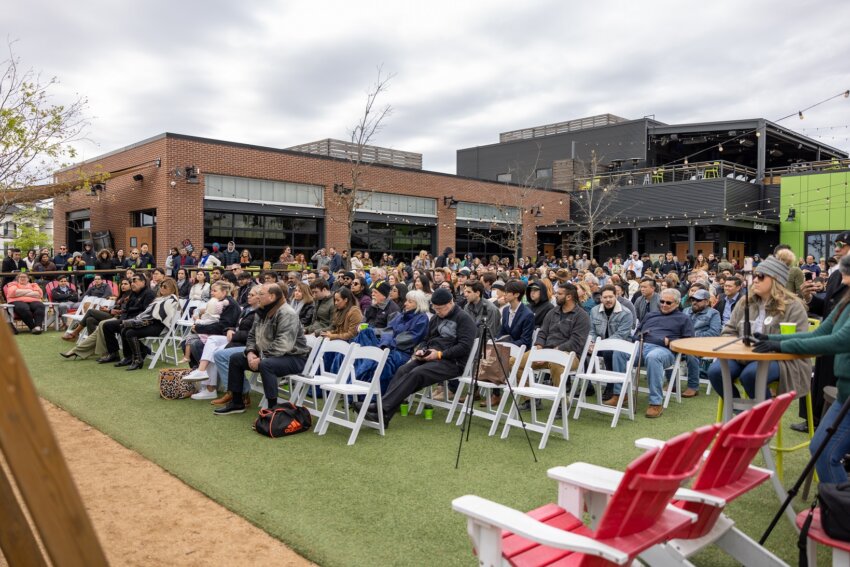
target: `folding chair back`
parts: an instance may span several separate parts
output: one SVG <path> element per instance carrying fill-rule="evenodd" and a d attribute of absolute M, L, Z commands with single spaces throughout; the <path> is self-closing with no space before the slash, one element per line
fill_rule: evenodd
<path fill-rule="evenodd" d="M 795 392 L 789 392 L 765 401 L 738 415 L 723 425 L 694 482 L 692 490 L 716 494 L 728 502 L 757 486 L 769 478 L 769 473 L 760 469 L 751 469 L 750 465 L 759 451 L 775 434 L 782 416 L 795 397 Z M 682 539 L 693 539 L 701 537 L 710 532 L 723 508 L 704 503 L 687 501 L 678 503 L 682 509 L 697 514 L 698 520 L 683 533 L 676 536 Z"/>
<path fill-rule="evenodd" d="M 627 467 L 623 477 L 604 512 L 594 536 L 598 541 L 633 535 L 649 529 L 658 521 L 683 481 L 695 473 L 703 453 L 717 432 L 718 424 L 701 427 L 691 432 L 684 433 L 672 439 L 659 448 L 640 456 Z"/>
<path fill-rule="evenodd" d="M 558 387 L 545 385 L 539 382 L 533 367 L 535 363 L 547 363 L 559 365 L 564 367 L 564 372 L 560 384 L 565 388 L 567 377 L 570 371 L 574 357 L 574 353 L 569 353 L 555 349 L 546 348 L 540 349 L 532 348 L 530 351 L 518 385 L 520 387 L 542 387 L 557 390 Z"/>
<path fill-rule="evenodd" d="M 347 369 L 349 359 L 359 345 L 342 340 L 333 340 L 323 339 L 311 366 L 305 365 L 303 374 L 289 376 L 291 387 L 290 401 L 296 405 L 302 405 L 309 404 L 308 410 L 312 415 L 320 416 L 317 389 L 323 385 L 335 383 L 338 375 Z M 343 358 L 337 372 L 331 372 L 325 367 L 324 354 L 341 354 Z M 313 393 L 312 400 L 306 400 L 311 389 Z"/>

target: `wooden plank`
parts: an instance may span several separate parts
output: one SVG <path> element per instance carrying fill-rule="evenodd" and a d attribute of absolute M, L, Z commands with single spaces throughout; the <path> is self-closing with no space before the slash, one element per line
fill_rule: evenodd
<path fill-rule="evenodd" d="M 0 325 L 0 412 L 0 450 L 4 455 L 23 500 L 53 565 L 85 565 L 89 567 L 107 566 L 108 563 L 58 445 L 40 403 L 19 349 L 6 325 Z M 0 531 L 7 528 L 0 525 Z"/>
<path fill-rule="evenodd" d="M 10 565 L 32 565 L 38 567 L 47 565 L 35 536 L 11 484 L 5 468 L 0 467 L 0 508 L 3 512 L 3 520 L 0 526 L 0 549 Z"/>

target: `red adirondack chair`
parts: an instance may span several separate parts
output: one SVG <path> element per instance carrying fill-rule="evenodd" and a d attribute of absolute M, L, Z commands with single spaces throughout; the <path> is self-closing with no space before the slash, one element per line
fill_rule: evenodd
<path fill-rule="evenodd" d="M 734 522 L 722 513 L 725 505 L 768 480 L 774 472 L 752 466 L 751 462 L 761 449 L 775 434 L 782 416 L 795 397 L 794 391 L 760 403 L 750 410 L 738 415 L 722 426 L 690 489 L 677 492 L 673 503 L 682 509 L 697 515 L 697 521 L 676 534 L 674 539 L 641 555 L 642 559 L 653 565 L 686 565 L 688 557 L 709 545 L 716 544 L 744 565 L 787 565 L 735 527 Z M 651 445 L 651 440 L 637 440 L 637 445 L 645 447 Z"/>
<path fill-rule="evenodd" d="M 526 514 L 473 495 L 463 496 L 452 501 L 453 509 L 468 516 L 468 531 L 481 566 L 512 565 L 517 567 L 551 565 L 572 565 L 585 567 L 629 563 L 641 552 L 668 539 L 695 521 L 695 515 L 669 505 L 672 497 L 683 482 L 695 473 L 703 453 L 716 434 L 718 425 L 710 425 L 675 437 L 659 448 L 655 448 L 635 459 L 627 468 L 607 504 L 595 529 L 584 526 L 580 514 L 572 514 L 559 505 L 549 504 Z"/>

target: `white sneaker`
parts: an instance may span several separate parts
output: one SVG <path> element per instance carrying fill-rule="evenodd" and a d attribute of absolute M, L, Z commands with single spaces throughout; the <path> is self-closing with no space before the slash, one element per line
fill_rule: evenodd
<path fill-rule="evenodd" d="M 188 382 L 196 382 L 208 379 L 210 375 L 205 371 L 197 370 L 197 369 L 183 377 L 183 381 Z M 205 398 L 199 398 L 202 399 L 207 399 Z"/>
<path fill-rule="evenodd" d="M 192 395 L 190 399 L 197 400 L 210 400 L 218 398 L 218 392 L 214 390 L 215 391 L 210 391 L 205 388 L 200 391 Z"/>

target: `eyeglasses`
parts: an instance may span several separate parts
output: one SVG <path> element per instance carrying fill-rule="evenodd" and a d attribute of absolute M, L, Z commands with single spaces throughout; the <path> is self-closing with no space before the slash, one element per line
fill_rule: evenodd
<path fill-rule="evenodd" d="M 130 255 L 137 255 L 140 253 L 135 251 L 130 253 L 132 254 Z"/>
<path fill-rule="evenodd" d="M 676 303 L 675 301 L 661 300 L 659 300 L 659 303 L 663 305 L 675 305 Z"/>
<path fill-rule="evenodd" d="M 835 243 L 835 247 L 840 249 L 841 248 L 847 246 L 847 243 L 842 241 L 836 241 Z"/>
<path fill-rule="evenodd" d="M 766 274 L 760 273 L 756 273 L 752 275 L 754 279 L 760 281 L 764 280 L 767 276 Z"/>

